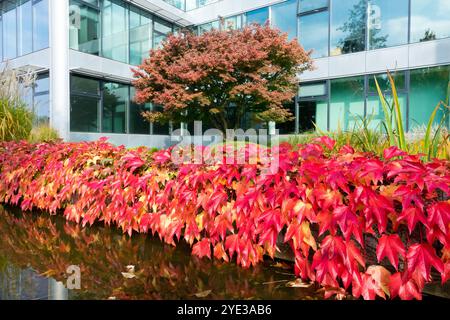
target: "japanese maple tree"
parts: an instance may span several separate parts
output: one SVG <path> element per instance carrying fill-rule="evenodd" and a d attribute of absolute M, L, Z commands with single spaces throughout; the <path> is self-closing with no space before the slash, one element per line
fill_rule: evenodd
<path fill-rule="evenodd" d="M 288 35 L 267 25 L 263 26 L 255 24 L 239 30 L 213 30 L 198 36 L 188 31 L 183 31 L 176 35 L 170 35 L 161 48 L 150 51 L 150 56 L 134 71 L 136 94 L 135 100 L 140 103 L 150 102 L 165 107 L 163 112 L 150 111 L 143 114 L 146 119 L 152 122 L 172 120 L 177 122 L 210 121 L 218 129 L 238 128 L 245 113 L 252 112 L 262 121 L 275 121 L 280 123 L 292 119 L 292 114 L 283 106 L 294 98 L 298 82 L 297 75 L 313 66 L 309 55 L 299 44 L 297 40 L 288 41 Z"/>

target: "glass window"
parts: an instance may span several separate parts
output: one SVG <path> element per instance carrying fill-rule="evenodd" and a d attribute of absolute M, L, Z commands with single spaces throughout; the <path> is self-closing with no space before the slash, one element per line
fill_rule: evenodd
<path fill-rule="evenodd" d="M 74 132 L 99 132 L 99 113 L 100 99 L 99 97 L 76 95 L 72 94 L 71 99 L 70 130 Z"/>
<path fill-rule="evenodd" d="M 149 56 L 149 52 L 152 46 L 152 20 L 151 15 L 139 9 L 131 8 L 130 11 L 130 64 L 137 65 L 141 64 L 143 60 Z"/>
<path fill-rule="evenodd" d="M 328 103 L 326 98 L 317 98 L 319 99 L 300 101 L 299 104 L 298 118 L 299 126 L 299 133 L 302 133 L 314 131 L 316 127 L 323 131 L 327 131 L 328 107 Z"/>
<path fill-rule="evenodd" d="M 32 36 L 33 32 L 32 31 L 32 0 L 28 1 L 22 1 L 22 4 L 18 8 L 18 54 L 19 56 L 27 54 L 33 51 L 32 44 L 33 46 Z"/>
<path fill-rule="evenodd" d="M 118 0 L 104 0 L 102 10 L 102 48 L 103 56 L 117 61 L 128 62 L 128 11 L 125 3 Z"/>
<path fill-rule="evenodd" d="M 153 48 L 158 48 L 161 44 L 172 31 L 172 24 L 163 20 L 155 18 L 154 20 L 153 41 Z"/>
<path fill-rule="evenodd" d="M 353 77 L 351 78 L 347 78 L 332 80 L 330 82 L 330 131 L 344 130 L 345 131 L 353 129 L 355 125 L 364 115 L 365 102 L 364 85 L 364 77 Z"/>
<path fill-rule="evenodd" d="M 318 83 L 314 84 L 300 84 L 299 89 L 299 97 L 308 97 L 321 96 L 326 94 L 326 83 Z"/>
<path fill-rule="evenodd" d="M 34 84 L 33 103 L 33 109 L 36 116 L 35 124 L 49 124 L 50 118 L 49 90 L 49 74 L 44 74 L 38 76 Z"/>
<path fill-rule="evenodd" d="M 33 0 L 33 50 L 35 51 L 43 49 L 49 47 L 49 15 L 48 8 L 49 10 L 48 0 Z"/>
<path fill-rule="evenodd" d="M 77 76 L 71 76 L 71 95 L 70 130 L 76 132 L 99 132 L 100 96 L 100 81 Z"/>
<path fill-rule="evenodd" d="M 150 134 L 150 123 L 143 118 L 141 114 L 146 111 L 151 111 L 151 104 L 147 103 L 148 104 L 138 104 L 134 102 L 135 91 L 135 87 L 130 87 L 130 96 L 131 98 L 129 116 L 129 133 L 134 134 Z"/>
<path fill-rule="evenodd" d="M 102 120 L 102 132 L 113 133 L 126 133 L 126 116 L 127 104 L 129 100 L 129 93 L 128 86 L 116 83 L 105 83 L 103 86 L 103 97 Z"/>
<path fill-rule="evenodd" d="M 97 55 L 99 54 L 99 43 L 100 25 L 99 20 L 100 14 L 98 10 L 86 5 L 75 1 L 71 1 L 69 17 L 70 19 L 70 48 L 84 52 Z"/>
<path fill-rule="evenodd" d="M 368 7 L 369 16 L 368 22 L 369 34 L 369 48 L 374 49 L 398 45 L 405 44 L 408 42 L 408 14 L 409 0 L 399 0 L 395 1 L 387 0 L 372 0 L 368 2 L 369 8 Z"/>
<path fill-rule="evenodd" d="M 375 76 L 376 78 L 381 90 L 384 92 L 389 91 L 387 92 L 391 91 L 391 87 L 389 79 L 386 73 L 382 74 L 374 75 L 368 75 L 369 81 L 369 92 L 374 93 L 378 93 L 375 81 Z M 396 72 L 391 74 L 394 80 L 397 91 L 404 90 L 406 87 L 406 80 L 405 73 L 403 72 Z"/>
<path fill-rule="evenodd" d="M 8 4 L 8 2 L 3 2 L 3 38 L 4 44 L 3 46 L 4 60 L 12 59 L 17 56 L 17 33 L 16 8 Z"/>
<path fill-rule="evenodd" d="M 328 56 L 328 52 L 329 34 L 328 30 L 329 22 L 329 15 L 328 11 L 323 11 L 318 13 L 300 16 L 299 19 L 299 39 L 300 43 L 304 48 L 306 50 L 313 50 L 312 55 L 313 58 L 318 58 Z"/>
<path fill-rule="evenodd" d="M 269 19 L 269 7 L 266 7 L 252 11 L 246 13 L 246 23 L 249 24 L 256 23 L 262 25 L 264 25 Z"/>
<path fill-rule="evenodd" d="M 367 107 L 367 118 L 371 119 L 370 126 L 371 128 L 377 130 L 382 130 L 382 123 L 385 122 L 385 118 L 382 106 L 378 95 L 368 96 Z M 407 121 L 406 117 L 407 95 L 404 93 L 399 93 L 398 96 L 399 102 L 401 107 L 402 117 L 404 129 L 406 129 L 406 121 Z M 393 100 L 391 95 L 387 94 L 386 97 L 388 104 L 392 106 Z M 395 129 L 395 124 L 393 120 L 392 125 Z"/>
<path fill-rule="evenodd" d="M 226 29 L 230 29 L 234 30 L 239 29 L 242 27 L 242 16 L 240 15 L 236 16 L 229 17 L 224 19 L 224 24 L 223 28 Z"/>
<path fill-rule="evenodd" d="M 310 11 L 316 10 L 321 8 L 328 7 L 328 0 L 300 0 L 299 2 L 298 13 L 304 13 Z"/>
<path fill-rule="evenodd" d="M 211 29 L 216 29 L 217 31 L 220 27 L 220 23 L 217 19 L 217 21 L 215 21 L 203 24 L 199 26 L 198 27 L 198 31 L 199 35 L 203 34 L 204 33 L 213 30 Z"/>
<path fill-rule="evenodd" d="M 412 128 L 418 126 L 426 126 L 433 111 L 439 102 L 442 101 L 448 103 L 449 96 L 450 66 L 441 66 L 443 67 L 426 68 L 424 69 L 412 70 L 410 76 L 410 100 L 409 113 L 409 127 Z M 439 124 L 444 114 L 443 109 L 436 114 L 435 124 Z"/>
<path fill-rule="evenodd" d="M 94 95 L 99 95 L 100 91 L 99 88 L 99 81 L 97 80 L 85 78 L 84 77 L 72 76 L 71 79 L 71 91 L 76 93 Z"/>
<path fill-rule="evenodd" d="M 289 41 L 297 37 L 297 18 L 294 13 L 296 9 L 297 5 L 297 0 L 288 0 L 288 1 L 272 6 L 271 10 L 271 20 L 272 26 L 278 28 L 282 31 L 288 33 Z"/>
<path fill-rule="evenodd" d="M 443 38 L 450 37 L 450 5 L 448 0 L 411 0 L 411 42 L 419 42 Z"/>
<path fill-rule="evenodd" d="M 331 19 L 331 55 L 337 55 L 361 51 L 365 50 L 366 18 L 366 0 L 335 0 L 331 2 L 331 10 L 332 14 Z"/>

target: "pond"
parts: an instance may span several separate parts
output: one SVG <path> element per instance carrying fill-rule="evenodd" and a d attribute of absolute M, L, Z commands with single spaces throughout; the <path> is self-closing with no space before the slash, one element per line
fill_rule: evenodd
<path fill-rule="evenodd" d="M 270 259 L 255 268 L 244 269 L 234 264 L 197 258 L 191 255 L 189 246 L 182 242 L 176 247 L 163 244 L 157 236 L 134 234 L 132 238 L 122 234 L 113 227 L 98 225 L 84 228 L 77 224 L 67 222 L 61 216 L 50 216 L 44 213 L 23 213 L 14 208 L 0 206 L 0 300 L 15 299 L 303 299 L 322 299 L 323 295 L 315 286 L 305 288 L 285 286 L 295 279 L 292 265 Z M 70 265 L 79 268 L 81 288 L 72 290 L 66 288 L 67 281 L 72 274 L 67 272 Z"/>

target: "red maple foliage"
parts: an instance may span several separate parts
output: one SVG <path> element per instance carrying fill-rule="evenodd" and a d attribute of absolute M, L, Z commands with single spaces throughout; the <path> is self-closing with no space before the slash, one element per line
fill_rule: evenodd
<path fill-rule="evenodd" d="M 98 221 L 116 225 L 130 235 L 134 232 L 150 232 L 170 244 L 175 245 L 183 239 L 192 246 L 194 255 L 228 261 L 234 260 L 243 267 L 249 267 L 261 261 L 264 255 L 275 256 L 280 238 L 291 245 L 295 258 L 295 273 L 303 278 L 317 282 L 325 288 L 325 295 L 341 298 L 349 293 L 367 299 L 383 298 L 420 299 L 425 284 L 438 279 L 433 278 L 433 269 L 445 283 L 450 277 L 450 162 L 445 160 L 421 161 L 420 156 L 388 151 L 384 153 L 388 159 L 381 159 L 372 154 L 355 152 L 349 145 L 330 154 L 329 149 L 336 149 L 334 141 L 324 138 L 296 149 L 284 144 L 265 150 L 269 157 L 279 157 L 279 170 L 261 173 L 268 164 L 260 158 L 256 164 L 239 164 L 227 158 L 218 163 L 193 164 L 188 162 L 177 164 L 171 161 L 172 148 L 152 153 L 145 147 L 132 150 L 113 146 L 102 139 L 96 142 L 30 144 L 26 142 L 0 143 L 0 202 L 20 205 L 23 210 L 41 209 L 54 214 L 62 211 L 67 219 L 87 225 Z M 370 258 L 369 252 L 375 245 L 376 260 Z M 247 146 L 243 153 L 253 154 L 256 149 Z M 177 153 L 182 154 L 189 151 L 181 148 Z M 206 157 L 212 157 L 211 152 L 205 152 Z"/>
<path fill-rule="evenodd" d="M 284 122 L 292 118 L 290 111 L 284 107 L 285 103 L 291 102 L 296 92 L 298 82 L 297 75 L 312 66 L 312 60 L 295 39 L 289 42 L 287 35 L 267 25 L 263 26 L 253 24 L 238 30 L 214 30 L 198 35 L 185 31 L 169 36 L 160 48 L 152 50 L 149 57 L 138 68 L 133 70 L 135 78 L 134 85 L 136 89 L 136 101 L 140 103 L 150 102 L 164 107 L 164 112 L 145 112 L 144 117 L 150 121 L 172 120 L 178 122 L 190 122 L 197 120 L 209 123 L 223 132 L 229 128 L 238 128 L 246 112 L 253 112 L 260 120 Z M 232 111 L 233 116 L 229 116 Z"/>

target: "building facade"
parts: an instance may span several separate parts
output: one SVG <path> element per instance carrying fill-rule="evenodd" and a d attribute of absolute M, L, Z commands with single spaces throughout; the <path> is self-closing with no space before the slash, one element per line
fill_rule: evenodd
<path fill-rule="evenodd" d="M 129 146 L 144 145 L 163 147 L 171 144 L 169 133 L 180 124 L 147 124 L 140 115 L 141 111 L 162 108 L 154 105 L 139 105 L 133 102 L 132 67 L 139 64 L 151 48 L 157 48 L 169 33 L 188 27 L 200 33 L 215 28 L 239 28 L 250 23 L 269 23 L 287 33 L 290 39 L 297 39 L 306 50 L 312 50 L 315 69 L 299 76 L 299 91 L 295 100 L 288 106 L 296 116 L 293 122 L 276 125 L 282 134 L 293 134 L 314 130 L 314 124 L 323 130 L 351 129 L 360 117 L 370 116 L 372 126 L 376 127 L 384 118 L 374 83 L 376 76 L 388 97 L 390 93 L 386 78 L 387 69 L 394 74 L 404 114 L 404 125 L 410 132 L 427 123 L 432 111 L 439 102 L 448 99 L 450 71 L 450 0 L 155 0 L 0 0 L 0 60 L 11 67 L 26 70 L 33 70 L 38 73 L 37 83 L 27 99 L 37 115 L 38 122 L 46 122 L 58 130 L 63 139 L 72 141 L 97 139 L 103 136 L 109 137 L 111 142 Z M 255 122 L 249 114 L 243 127 L 254 126 Z"/>

